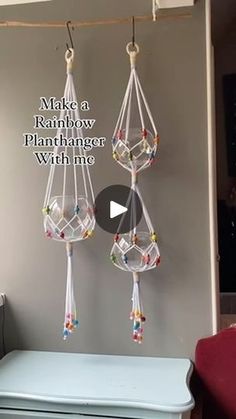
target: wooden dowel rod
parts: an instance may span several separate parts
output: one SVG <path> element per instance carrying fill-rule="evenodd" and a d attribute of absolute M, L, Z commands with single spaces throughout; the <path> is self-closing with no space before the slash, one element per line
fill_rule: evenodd
<path fill-rule="evenodd" d="M 35 22 L 13 21 L 0 21 L 0 27 L 24 27 L 47 28 L 65 28 L 66 22 L 61 21 L 59 22 Z M 131 17 L 127 18 L 117 18 L 106 20 L 77 21 L 72 21 L 70 26 L 77 27 L 83 27 L 98 26 L 120 24 L 131 23 L 132 19 Z M 169 14 L 161 14 L 157 15 L 157 20 L 172 20 L 189 18 L 192 16 L 189 12 L 184 14 L 177 14 L 173 15 Z M 152 21 L 152 16 L 151 15 L 147 16 L 135 16 L 135 22 L 139 22 Z"/>

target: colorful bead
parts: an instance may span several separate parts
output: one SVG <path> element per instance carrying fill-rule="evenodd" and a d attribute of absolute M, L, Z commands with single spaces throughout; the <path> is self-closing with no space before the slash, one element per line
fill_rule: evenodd
<path fill-rule="evenodd" d="M 117 242 L 119 239 L 119 235 L 117 232 L 114 237 L 114 241 Z"/>
<path fill-rule="evenodd" d="M 123 255 L 123 259 L 126 264 L 128 263 L 128 259 L 127 255 Z"/>
<path fill-rule="evenodd" d="M 75 214 L 78 215 L 78 214 L 80 210 L 80 209 L 78 205 L 76 205 L 74 209 Z"/>
<path fill-rule="evenodd" d="M 134 330 L 138 330 L 140 327 L 140 322 L 136 321 L 135 321 L 133 326 L 134 328 Z"/>
<path fill-rule="evenodd" d="M 62 232 L 61 231 L 60 236 L 63 240 L 65 236 L 65 234 L 66 233 Z"/>
<path fill-rule="evenodd" d="M 112 138 L 112 144 L 115 145 L 117 141 L 117 139 L 116 138 Z"/>
<path fill-rule="evenodd" d="M 157 236 L 155 232 L 154 231 L 151 235 L 151 239 L 153 242 L 157 242 Z"/>
<path fill-rule="evenodd" d="M 152 151 L 149 157 L 150 166 L 151 165 L 154 163 L 155 159 L 154 160 L 155 156 L 155 152 L 153 151 Z"/>
<path fill-rule="evenodd" d="M 157 135 L 154 139 L 153 141 L 155 145 L 159 145 L 160 139 L 159 135 Z"/>
<path fill-rule="evenodd" d="M 130 151 L 128 155 L 129 160 L 132 161 L 133 159 L 133 155 L 131 151 Z"/>
<path fill-rule="evenodd" d="M 78 320 L 73 320 L 72 322 L 74 326 L 78 326 L 79 324 Z"/>
<path fill-rule="evenodd" d="M 46 207 L 42 209 L 42 212 L 47 215 L 51 214 L 50 213 L 50 208 L 48 204 Z"/>
<path fill-rule="evenodd" d="M 119 130 L 117 134 L 117 137 L 120 141 L 122 138 L 122 130 Z"/>
<path fill-rule="evenodd" d="M 146 320 L 146 317 L 142 315 L 141 318 L 141 322 L 143 322 L 143 324 Z"/>
<path fill-rule="evenodd" d="M 111 254 L 110 257 L 111 260 L 114 264 L 116 261 L 116 256 L 113 254 Z"/>
<path fill-rule="evenodd" d="M 87 238 L 88 236 L 88 231 L 87 229 L 83 235 L 83 238 Z"/>
<path fill-rule="evenodd" d="M 146 138 L 147 136 L 147 131 L 145 128 L 142 132 L 143 138 Z"/>
<path fill-rule="evenodd" d="M 137 236 L 135 233 L 132 238 L 132 242 L 133 244 L 137 244 L 138 240 Z"/>
<path fill-rule="evenodd" d="M 119 160 L 117 153 L 114 151 L 112 155 L 115 160 Z"/>
<path fill-rule="evenodd" d="M 161 260 L 159 255 L 156 260 L 156 266 L 158 266 L 159 265 Z"/>
<path fill-rule="evenodd" d="M 46 233 L 46 237 L 48 238 L 52 238 L 53 236 L 52 232 L 49 230 L 47 230 Z"/>
<path fill-rule="evenodd" d="M 148 254 L 149 255 L 144 255 L 143 258 L 144 263 L 148 265 L 150 261 L 150 255 Z"/>

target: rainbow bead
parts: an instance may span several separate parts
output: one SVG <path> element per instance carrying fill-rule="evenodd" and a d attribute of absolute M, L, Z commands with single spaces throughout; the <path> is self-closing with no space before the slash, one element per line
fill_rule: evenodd
<path fill-rule="evenodd" d="M 143 258 L 144 263 L 148 265 L 150 261 L 150 255 L 148 254 L 149 255 L 144 255 Z"/>
<path fill-rule="evenodd" d="M 78 214 L 80 210 L 80 209 L 78 205 L 76 205 L 74 209 L 75 214 L 78 215 Z"/>
<path fill-rule="evenodd" d="M 146 138 L 147 136 L 147 130 L 145 129 L 144 128 L 142 132 L 143 138 Z"/>
<path fill-rule="evenodd" d="M 158 134 L 154 139 L 153 141 L 155 145 L 159 145 L 160 141 L 160 138 Z"/>
<path fill-rule="evenodd" d="M 116 256 L 113 254 L 111 254 L 110 257 L 111 260 L 114 264 L 116 261 Z"/>
<path fill-rule="evenodd" d="M 114 239 L 114 240 L 116 243 L 119 239 L 119 234 L 117 234 L 119 233 L 115 234 Z"/>
<path fill-rule="evenodd" d="M 87 237 L 91 238 L 92 236 L 93 238 L 94 232 L 93 230 L 92 230 L 88 230 L 87 233 Z"/>
<path fill-rule="evenodd" d="M 151 239 L 153 242 L 157 242 L 157 235 L 154 231 L 151 235 Z"/>
<path fill-rule="evenodd" d="M 141 344 L 143 340 L 143 336 L 139 336 L 138 334 L 137 340 L 139 344 Z"/>
<path fill-rule="evenodd" d="M 159 255 L 156 260 L 156 266 L 158 266 L 159 265 L 161 260 Z"/>
<path fill-rule="evenodd" d="M 134 327 L 133 325 L 134 330 L 138 330 L 140 327 L 140 322 L 139 321 L 135 321 L 134 323 Z"/>
<path fill-rule="evenodd" d="M 117 134 L 117 137 L 120 141 L 122 138 L 122 130 L 119 130 Z"/>
<path fill-rule="evenodd" d="M 46 206 L 46 207 L 42 209 L 42 211 L 45 215 L 49 215 L 51 210 L 50 209 L 49 205 Z"/>
<path fill-rule="evenodd" d="M 123 259 L 126 264 L 128 263 L 128 259 L 127 255 L 123 255 Z"/>
<path fill-rule="evenodd" d="M 66 328 L 63 332 L 64 339 L 66 339 L 67 336 L 68 338 L 69 333 L 67 329 Z"/>
<path fill-rule="evenodd" d="M 132 312 L 134 311 L 130 312 L 130 317 L 129 315 L 130 320 L 133 320 L 134 318 L 134 312 Z"/>
<path fill-rule="evenodd" d="M 112 155 L 115 160 L 119 160 L 117 153 L 114 151 Z"/>

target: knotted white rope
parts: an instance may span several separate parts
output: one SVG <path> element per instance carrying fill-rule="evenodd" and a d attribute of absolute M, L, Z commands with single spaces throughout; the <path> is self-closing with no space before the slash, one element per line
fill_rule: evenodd
<path fill-rule="evenodd" d="M 125 271 L 132 272 L 133 277 L 132 310 L 130 314 L 130 319 L 133 320 L 133 340 L 141 344 L 143 337 L 143 325 L 145 318 L 143 311 L 140 288 L 140 279 L 139 274 L 158 265 L 160 260 L 160 255 L 157 243 L 157 237 L 145 204 L 138 186 L 138 173 L 146 168 L 153 162 L 157 149 L 159 138 L 156 127 L 136 70 L 136 59 L 139 52 L 139 46 L 135 43 L 129 43 L 126 48 L 128 54 L 130 58 L 130 76 L 113 135 L 112 145 L 113 147 L 113 157 L 117 162 L 131 173 L 131 189 L 126 203 L 126 207 L 130 208 L 130 230 L 128 234 L 120 234 L 124 222 L 127 214 L 123 214 L 120 221 L 111 251 L 111 259 L 114 265 Z M 130 128 L 132 116 L 133 97 L 137 104 L 137 116 L 140 122 L 140 131 L 135 133 L 132 139 L 132 128 Z M 137 231 L 137 197 L 139 198 L 143 212 L 144 231 Z M 148 131 L 146 123 L 151 126 L 152 133 Z"/>
<path fill-rule="evenodd" d="M 94 193 L 89 168 L 87 164 L 75 165 L 75 159 L 77 155 L 83 158 L 86 163 L 86 152 L 83 147 L 60 147 L 56 146 L 53 150 L 53 155 L 58 155 L 60 151 L 64 153 L 65 160 L 63 165 L 52 164 L 49 171 L 49 175 L 46 190 L 43 209 L 44 217 L 44 226 L 47 237 L 66 243 L 67 259 L 67 278 L 66 293 L 64 327 L 63 334 L 65 340 L 78 325 L 78 321 L 76 315 L 76 307 L 74 295 L 73 271 L 72 266 L 73 242 L 79 241 L 87 238 L 91 236 L 95 225 L 94 208 Z M 74 59 L 74 50 L 70 48 L 66 52 L 65 56 L 67 72 L 66 82 L 63 97 L 68 104 L 73 102 L 77 104 L 76 108 L 62 109 L 60 113 L 60 119 L 65 121 L 67 116 L 72 120 L 80 120 L 79 107 L 75 90 L 72 72 Z M 83 133 L 81 128 L 75 128 L 75 124 L 72 128 L 58 128 L 56 136 L 58 138 L 62 135 L 66 138 L 83 138 Z M 70 165 L 65 159 L 69 157 Z"/>
<path fill-rule="evenodd" d="M 141 171 L 150 165 L 153 161 L 154 155 L 156 154 L 159 138 L 155 124 L 148 104 L 141 85 L 136 69 L 136 59 L 139 52 L 139 46 L 135 43 L 131 42 L 127 44 L 126 50 L 129 55 L 131 69 L 128 83 L 117 121 L 113 135 L 113 156 L 115 160 L 125 168 L 131 172 L 134 164 L 137 172 Z M 138 110 L 138 114 L 140 122 L 140 141 L 136 144 L 133 147 L 129 140 L 132 101 L 133 95 L 137 102 Z M 147 132 L 145 125 L 145 119 L 147 119 L 147 124 L 150 124 L 153 132 L 152 134 Z M 148 140 L 147 136 L 154 136 Z M 140 150 L 138 152 L 136 147 L 139 146 Z M 140 159 L 141 163 L 137 163 Z M 132 164 L 128 162 L 132 160 Z"/>

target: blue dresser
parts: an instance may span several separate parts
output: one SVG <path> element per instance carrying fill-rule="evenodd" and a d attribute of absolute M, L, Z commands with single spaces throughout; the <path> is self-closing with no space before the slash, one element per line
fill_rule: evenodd
<path fill-rule="evenodd" d="M 188 383 L 192 369 L 191 362 L 187 359 L 159 358 L 128 356 L 95 355 L 32 351 L 12 351 L 0 361 L 0 419 L 40 419 L 84 419 L 90 417 L 117 418 L 150 419 L 174 419 L 187 418 L 190 411 L 194 405 L 193 399 L 188 388 Z"/>

